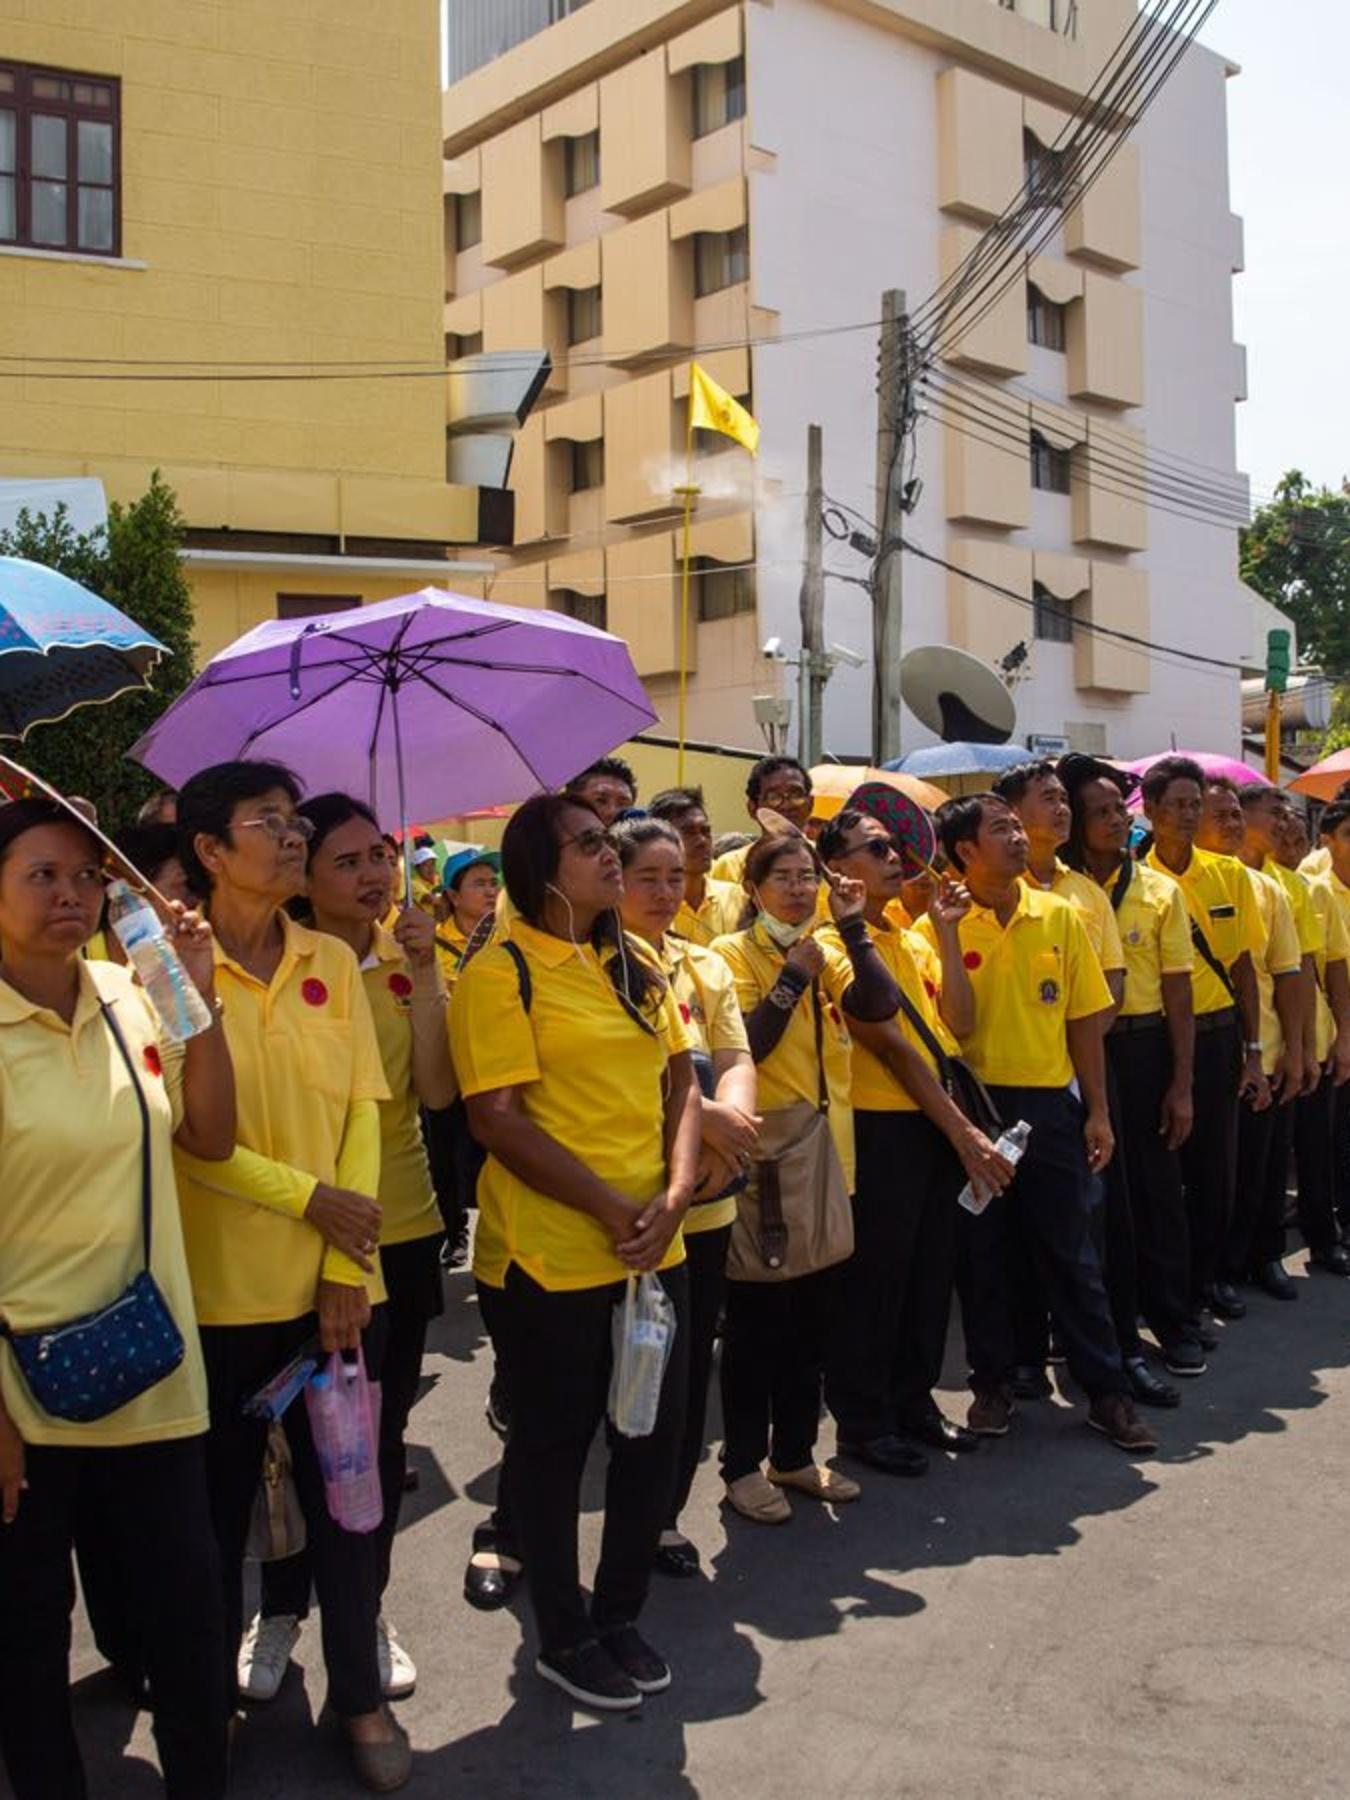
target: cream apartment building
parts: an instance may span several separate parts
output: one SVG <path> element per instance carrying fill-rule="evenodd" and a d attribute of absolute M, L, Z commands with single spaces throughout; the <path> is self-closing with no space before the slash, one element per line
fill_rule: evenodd
<path fill-rule="evenodd" d="M 516 548 L 493 585 L 494 597 L 567 609 L 626 637 L 665 724 L 673 722 L 680 619 L 680 520 L 690 348 L 764 428 L 758 461 L 717 439 L 697 444 L 690 736 L 730 744 L 759 743 L 751 698 L 794 680 L 759 651 L 775 635 L 796 655 L 808 423 L 823 425 L 826 494 L 875 517 L 877 321 L 882 290 L 903 288 L 912 307 L 938 287 L 1051 147 L 1135 14 L 1133 0 L 466 0 L 455 0 L 444 108 L 447 348 L 452 356 L 548 346 L 555 372 L 516 449 Z M 1224 60 L 1195 48 L 1102 177 L 948 356 L 916 436 L 921 493 L 905 529 L 919 545 L 1018 597 L 1005 599 L 937 566 L 905 559 L 904 647 L 947 641 L 1017 669 L 1018 735 L 1047 734 L 1126 757 L 1175 742 L 1237 748 L 1240 698 L 1237 673 L 1140 651 L 1113 631 L 1233 663 L 1251 659 L 1252 622 L 1227 507 L 1192 505 L 1169 477 L 1164 508 L 1148 503 L 1155 459 L 1242 498 L 1234 457 L 1234 403 L 1244 395 L 1245 357 L 1232 338 L 1231 282 L 1242 261 L 1242 226 L 1228 206 Z M 840 754 L 867 750 L 871 669 L 838 668 L 827 690 L 825 743 Z M 857 584 L 827 579 L 825 640 L 871 652 L 870 601 Z M 845 543 L 827 543 L 827 568 L 864 578 L 868 561 Z M 929 736 L 906 712 L 905 748 Z"/>

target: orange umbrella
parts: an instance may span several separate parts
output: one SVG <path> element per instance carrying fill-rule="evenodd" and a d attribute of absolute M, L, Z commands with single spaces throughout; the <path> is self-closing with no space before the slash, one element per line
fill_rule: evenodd
<path fill-rule="evenodd" d="M 827 764 L 817 766 L 810 771 L 813 791 L 813 816 L 822 819 L 831 818 L 840 811 L 847 797 L 866 782 L 880 782 L 892 786 L 929 811 L 933 811 L 949 797 L 945 791 L 931 783 L 901 772 L 854 765 Z"/>
<path fill-rule="evenodd" d="M 1350 749 L 1343 749 L 1334 753 L 1295 778 L 1287 784 L 1290 789 L 1321 801 L 1331 801 L 1340 787 L 1350 780 Z"/>

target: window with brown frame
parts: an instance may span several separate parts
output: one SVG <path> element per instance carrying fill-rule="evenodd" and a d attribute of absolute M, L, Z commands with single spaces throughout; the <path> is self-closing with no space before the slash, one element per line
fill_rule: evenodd
<path fill-rule="evenodd" d="M 1074 621 L 1073 602 L 1056 597 L 1040 583 L 1033 583 L 1033 620 L 1034 638 L 1043 641 L 1069 643 L 1074 642 Z"/>
<path fill-rule="evenodd" d="M 607 601 L 604 595 L 593 596 L 585 595 L 569 589 L 554 589 L 550 596 L 550 608 L 601 630 L 607 629 Z"/>
<path fill-rule="evenodd" d="M 1032 345 L 1057 351 L 1065 351 L 1067 331 L 1067 306 L 1050 301 L 1035 284 L 1029 283 L 1027 291 L 1028 340 Z"/>
<path fill-rule="evenodd" d="M 0 62 L 0 244 L 50 251 L 120 256 L 120 84 L 116 79 Z"/>
<path fill-rule="evenodd" d="M 1066 495 L 1071 492 L 1072 455 L 1070 450 L 1056 448 L 1041 434 L 1033 430 L 1030 437 L 1031 484 L 1037 490 Z"/>
<path fill-rule="evenodd" d="M 338 611 L 355 610 L 362 605 L 361 595 L 284 593 L 279 591 L 276 596 L 277 616 L 278 620 L 296 620 L 321 616 Z"/>

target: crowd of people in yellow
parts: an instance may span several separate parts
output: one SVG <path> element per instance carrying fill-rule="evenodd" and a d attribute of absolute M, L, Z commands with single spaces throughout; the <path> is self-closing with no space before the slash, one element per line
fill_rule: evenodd
<path fill-rule="evenodd" d="M 1284 1267 L 1291 1169 L 1311 1268 L 1344 1279 L 1350 1263 L 1350 795 L 1321 812 L 1318 847 L 1285 792 L 1210 777 L 1186 756 L 1164 756 L 1141 781 L 1088 756 L 1028 762 L 936 812 L 937 859 L 921 869 L 879 812 L 860 802 L 817 818 L 808 771 L 779 754 L 749 773 L 749 831 L 719 843 L 698 789 L 674 788 L 641 803 L 631 769 L 613 756 L 517 808 L 496 851 L 398 845 L 356 798 L 305 794 L 287 768 L 255 760 L 213 765 L 153 803 L 121 848 L 157 889 L 172 943 L 213 1017 L 184 1043 L 167 1033 L 106 924 L 104 850 L 76 813 L 43 797 L 0 806 L 0 1604 L 0 1755 L 17 1800 L 68 1800 L 87 1791 L 68 1693 L 75 1560 L 97 1645 L 153 1716 L 166 1791 L 195 1800 L 224 1794 L 236 1709 L 275 1696 L 312 1596 L 318 1603 L 331 1713 L 361 1785 L 384 1793 L 409 1780 L 412 1750 L 389 1702 L 412 1690 L 417 1668 L 383 1609 L 408 1466 L 403 1443 L 446 1270 L 468 1255 L 495 1365 L 488 1416 L 504 1442 L 496 1507 L 475 1529 L 464 1597 L 485 1610 L 528 1592 L 540 1675 L 587 1708 L 633 1712 L 674 1677 L 640 1626 L 652 1576 L 698 1577 L 701 1554 L 680 1523 L 707 1446 L 709 1385 L 718 1373 L 724 1505 L 750 1525 L 783 1525 L 801 1503 L 848 1504 L 869 1478 L 921 1477 L 933 1456 L 967 1456 L 1051 1392 L 1047 1366 L 1064 1361 L 1096 1432 L 1130 1455 L 1158 1447 L 1139 1409 L 1175 1407 L 1257 1291 L 1286 1303 L 1300 1292 Z M 245 1402 L 309 1349 L 360 1357 L 379 1390 L 379 1526 L 355 1531 L 333 1517 L 305 1404 L 270 1428 Z M 67 1332 L 148 1280 L 182 1343 L 173 1369 L 100 1417 L 53 1416 L 37 1400 L 20 1344 L 59 1361 Z M 617 1307 L 640 1276 L 657 1283 L 674 1324 L 652 1429 L 632 1436 L 608 1423 Z M 244 1568 L 263 1484 L 285 1480 L 303 1523 L 304 1547 L 264 1563 L 259 1612 L 246 1618 Z M 581 1472 L 603 1425 L 609 1457 L 600 1562 L 586 1584 L 577 1558 Z M 972 1393 L 963 1419 L 937 1404 L 954 1297 Z M 818 1452 L 822 1411 L 834 1416 L 838 1456 Z"/>

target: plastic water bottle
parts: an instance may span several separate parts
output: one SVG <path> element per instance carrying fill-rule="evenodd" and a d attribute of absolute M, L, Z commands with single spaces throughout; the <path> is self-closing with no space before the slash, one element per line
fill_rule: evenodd
<path fill-rule="evenodd" d="M 316 1453 L 323 1476 L 326 1504 L 330 1517 L 345 1530 L 367 1534 L 379 1525 L 384 1514 L 378 1462 L 381 1387 L 369 1379 L 361 1352 L 350 1362 L 335 1352 L 305 1387 L 305 1399 Z"/>
<path fill-rule="evenodd" d="M 185 970 L 154 907 L 123 880 L 113 882 L 108 889 L 108 917 L 165 1030 L 172 1039 L 181 1042 L 210 1029 L 214 1021 L 210 1008 Z"/>
<path fill-rule="evenodd" d="M 1009 1164 L 1016 1166 L 1024 1154 L 1031 1132 L 1031 1126 L 1024 1121 L 1019 1121 L 1002 1133 L 995 1147 L 997 1151 Z M 958 1203 L 976 1217 L 984 1211 L 993 1195 L 994 1190 L 983 1183 L 968 1181 L 958 1196 Z"/>

